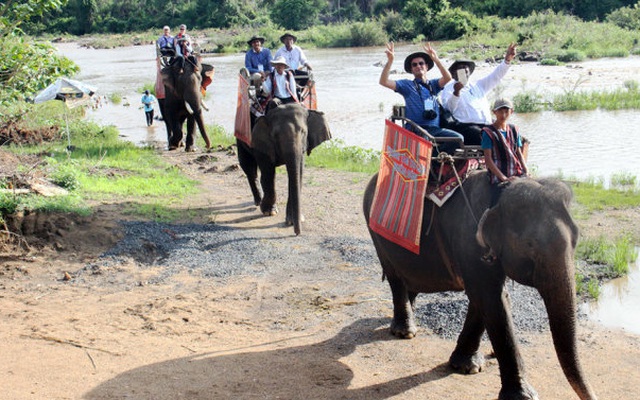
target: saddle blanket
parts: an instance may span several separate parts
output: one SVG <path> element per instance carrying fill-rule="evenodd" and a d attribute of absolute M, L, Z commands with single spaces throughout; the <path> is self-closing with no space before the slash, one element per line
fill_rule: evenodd
<path fill-rule="evenodd" d="M 369 225 L 370 229 L 388 240 L 401 246 L 419 255 L 421 229 L 425 196 L 432 152 L 432 143 L 418 136 L 389 120 L 386 120 L 385 132 L 378 179 L 369 218 Z"/>
<path fill-rule="evenodd" d="M 426 192 L 427 192 L 427 198 L 440 207 L 453 195 L 460 185 L 460 182 L 464 182 L 471 172 L 479 168 L 480 164 L 477 159 L 468 159 L 466 160 L 459 160 L 455 162 L 453 167 L 449 164 L 440 164 L 434 161 L 431 170 L 431 175 Z"/>

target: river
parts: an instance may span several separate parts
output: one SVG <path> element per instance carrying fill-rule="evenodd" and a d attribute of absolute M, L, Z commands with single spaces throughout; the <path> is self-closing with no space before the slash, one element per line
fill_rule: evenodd
<path fill-rule="evenodd" d="M 634 140 L 639 139 L 640 114 L 637 110 L 614 111 L 596 111 L 584 112 L 546 112 L 514 115 L 512 120 L 531 141 L 529 163 L 538 175 L 553 175 L 560 172 L 566 177 L 601 178 L 607 183 L 613 174 L 629 174 L 640 177 L 640 151 L 635 150 Z M 377 84 L 381 68 L 375 64 L 386 61 L 383 47 L 339 49 L 311 49 L 306 51 L 317 83 L 318 108 L 326 113 L 334 137 L 349 145 L 377 149 L 381 147 L 385 120 L 394 104 L 403 104 L 402 97 Z M 155 55 L 153 46 L 149 45 L 101 50 L 82 48 L 74 43 L 61 43 L 56 45 L 61 53 L 82 67 L 77 79 L 97 86 L 99 95 L 121 94 L 130 106 L 108 104 L 97 110 L 88 112 L 89 117 L 99 122 L 116 126 L 124 138 L 138 144 L 154 141 L 166 141 L 166 134 L 162 123 L 146 128 L 143 110 L 138 109 L 142 87 L 155 81 Z M 514 65 L 496 91 L 510 97 L 523 90 L 546 94 L 572 90 L 578 84 L 579 90 L 608 90 L 622 86 L 627 79 L 640 80 L 640 56 L 621 59 L 603 59 L 555 67 L 534 65 L 530 63 Z M 204 113 L 207 124 L 217 124 L 232 132 L 236 105 L 237 75 L 244 59 L 244 54 L 210 55 L 205 60 L 216 67 L 213 83 L 209 86 L 206 101 L 211 111 Z M 608 325 L 620 326 L 640 334 L 640 314 L 634 312 L 640 290 L 638 267 L 622 282 L 618 281 L 604 287 L 601 301 L 589 308 L 591 317 Z M 397 59 L 392 68 L 402 72 L 403 56 L 419 49 L 415 46 L 396 46 Z M 479 63 L 473 77 L 483 77 L 493 69 L 492 65 Z M 452 61 L 443 57 L 446 66 Z"/>

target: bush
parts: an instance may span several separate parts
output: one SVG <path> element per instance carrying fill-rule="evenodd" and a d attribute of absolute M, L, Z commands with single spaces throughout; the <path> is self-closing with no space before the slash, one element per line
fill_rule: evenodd
<path fill-rule="evenodd" d="M 409 40 L 415 36 L 413 21 L 405 19 L 398 13 L 394 11 L 388 11 L 382 18 L 382 25 L 389 36 L 391 40 Z"/>
<path fill-rule="evenodd" d="M 519 93 L 515 95 L 513 99 L 515 111 L 521 113 L 538 112 L 543 109 L 543 104 L 541 95 L 534 92 L 529 92 L 525 91 Z"/>
<path fill-rule="evenodd" d="M 616 10 L 607 15 L 605 19 L 608 22 L 616 25 L 622 28 L 634 31 L 640 30 L 640 1 L 634 5 L 627 7 L 623 7 Z"/>
<path fill-rule="evenodd" d="M 387 42 L 387 36 L 380 22 L 375 20 L 366 20 L 368 21 L 352 23 L 350 31 L 351 33 L 351 40 L 350 47 L 357 47 L 382 45 Z"/>
<path fill-rule="evenodd" d="M 432 33 L 433 39 L 450 40 L 455 39 L 471 33 L 476 30 L 478 26 L 477 20 L 479 19 L 472 14 L 457 7 L 452 9 L 447 9 L 437 14 L 436 19 L 437 23 Z"/>

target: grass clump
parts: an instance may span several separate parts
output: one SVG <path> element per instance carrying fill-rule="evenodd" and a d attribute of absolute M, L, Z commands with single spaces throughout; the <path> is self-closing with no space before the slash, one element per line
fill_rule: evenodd
<path fill-rule="evenodd" d="M 306 159 L 306 164 L 310 166 L 350 172 L 363 172 L 371 174 L 377 172 L 380 164 L 380 152 L 375 150 L 362 148 L 355 146 L 346 146 L 343 140 L 333 139 L 325 142 L 313 150 L 312 154 Z"/>
<path fill-rule="evenodd" d="M 613 240 L 601 236 L 595 239 L 589 238 L 583 238 L 578 244 L 576 251 L 576 258 L 578 261 L 578 271 L 576 274 L 576 282 L 578 295 L 595 299 L 599 298 L 600 290 L 600 284 L 604 281 L 620 277 L 628 274 L 630 264 L 636 262 L 638 253 L 629 235 L 623 235 L 617 239 Z"/>

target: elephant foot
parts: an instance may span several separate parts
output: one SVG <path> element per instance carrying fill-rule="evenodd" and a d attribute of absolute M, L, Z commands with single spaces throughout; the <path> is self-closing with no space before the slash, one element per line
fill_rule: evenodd
<path fill-rule="evenodd" d="M 521 379 L 518 386 L 514 387 L 503 387 L 499 394 L 498 400 L 539 400 L 538 394 L 525 380 Z"/>
<path fill-rule="evenodd" d="M 271 207 L 261 207 L 261 210 L 264 216 L 276 216 L 278 213 L 278 209 L 275 205 Z"/>
<path fill-rule="evenodd" d="M 391 324 L 390 329 L 391 334 L 397 337 L 404 339 L 411 339 L 415 337 L 417 333 L 417 328 L 413 320 L 409 320 L 401 322 L 398 322 L 394 319 Z"/>
<path fill-rule="evenodd" d="M 179 147 L 178 146 L 172 145 L 171 144 L 168 148 L 169 151 L 175 150 Z"/>
<path fill-rule="evenodd" d="M 185 152 L 196 152 L 196 150 L 197 150 L 195 146 L 188 146 L 186 147 L 185 148 Z"/>
<path fill-rule="evenodd" d="M 484 367 L 485 363 L 485 359 L 483 354 L 476 352 L 470 355 L 462 354 L 454 351 L 449 360 L 450 366 L 457 371 L 463 374 L 476 374 L 482 371 Z"/>

